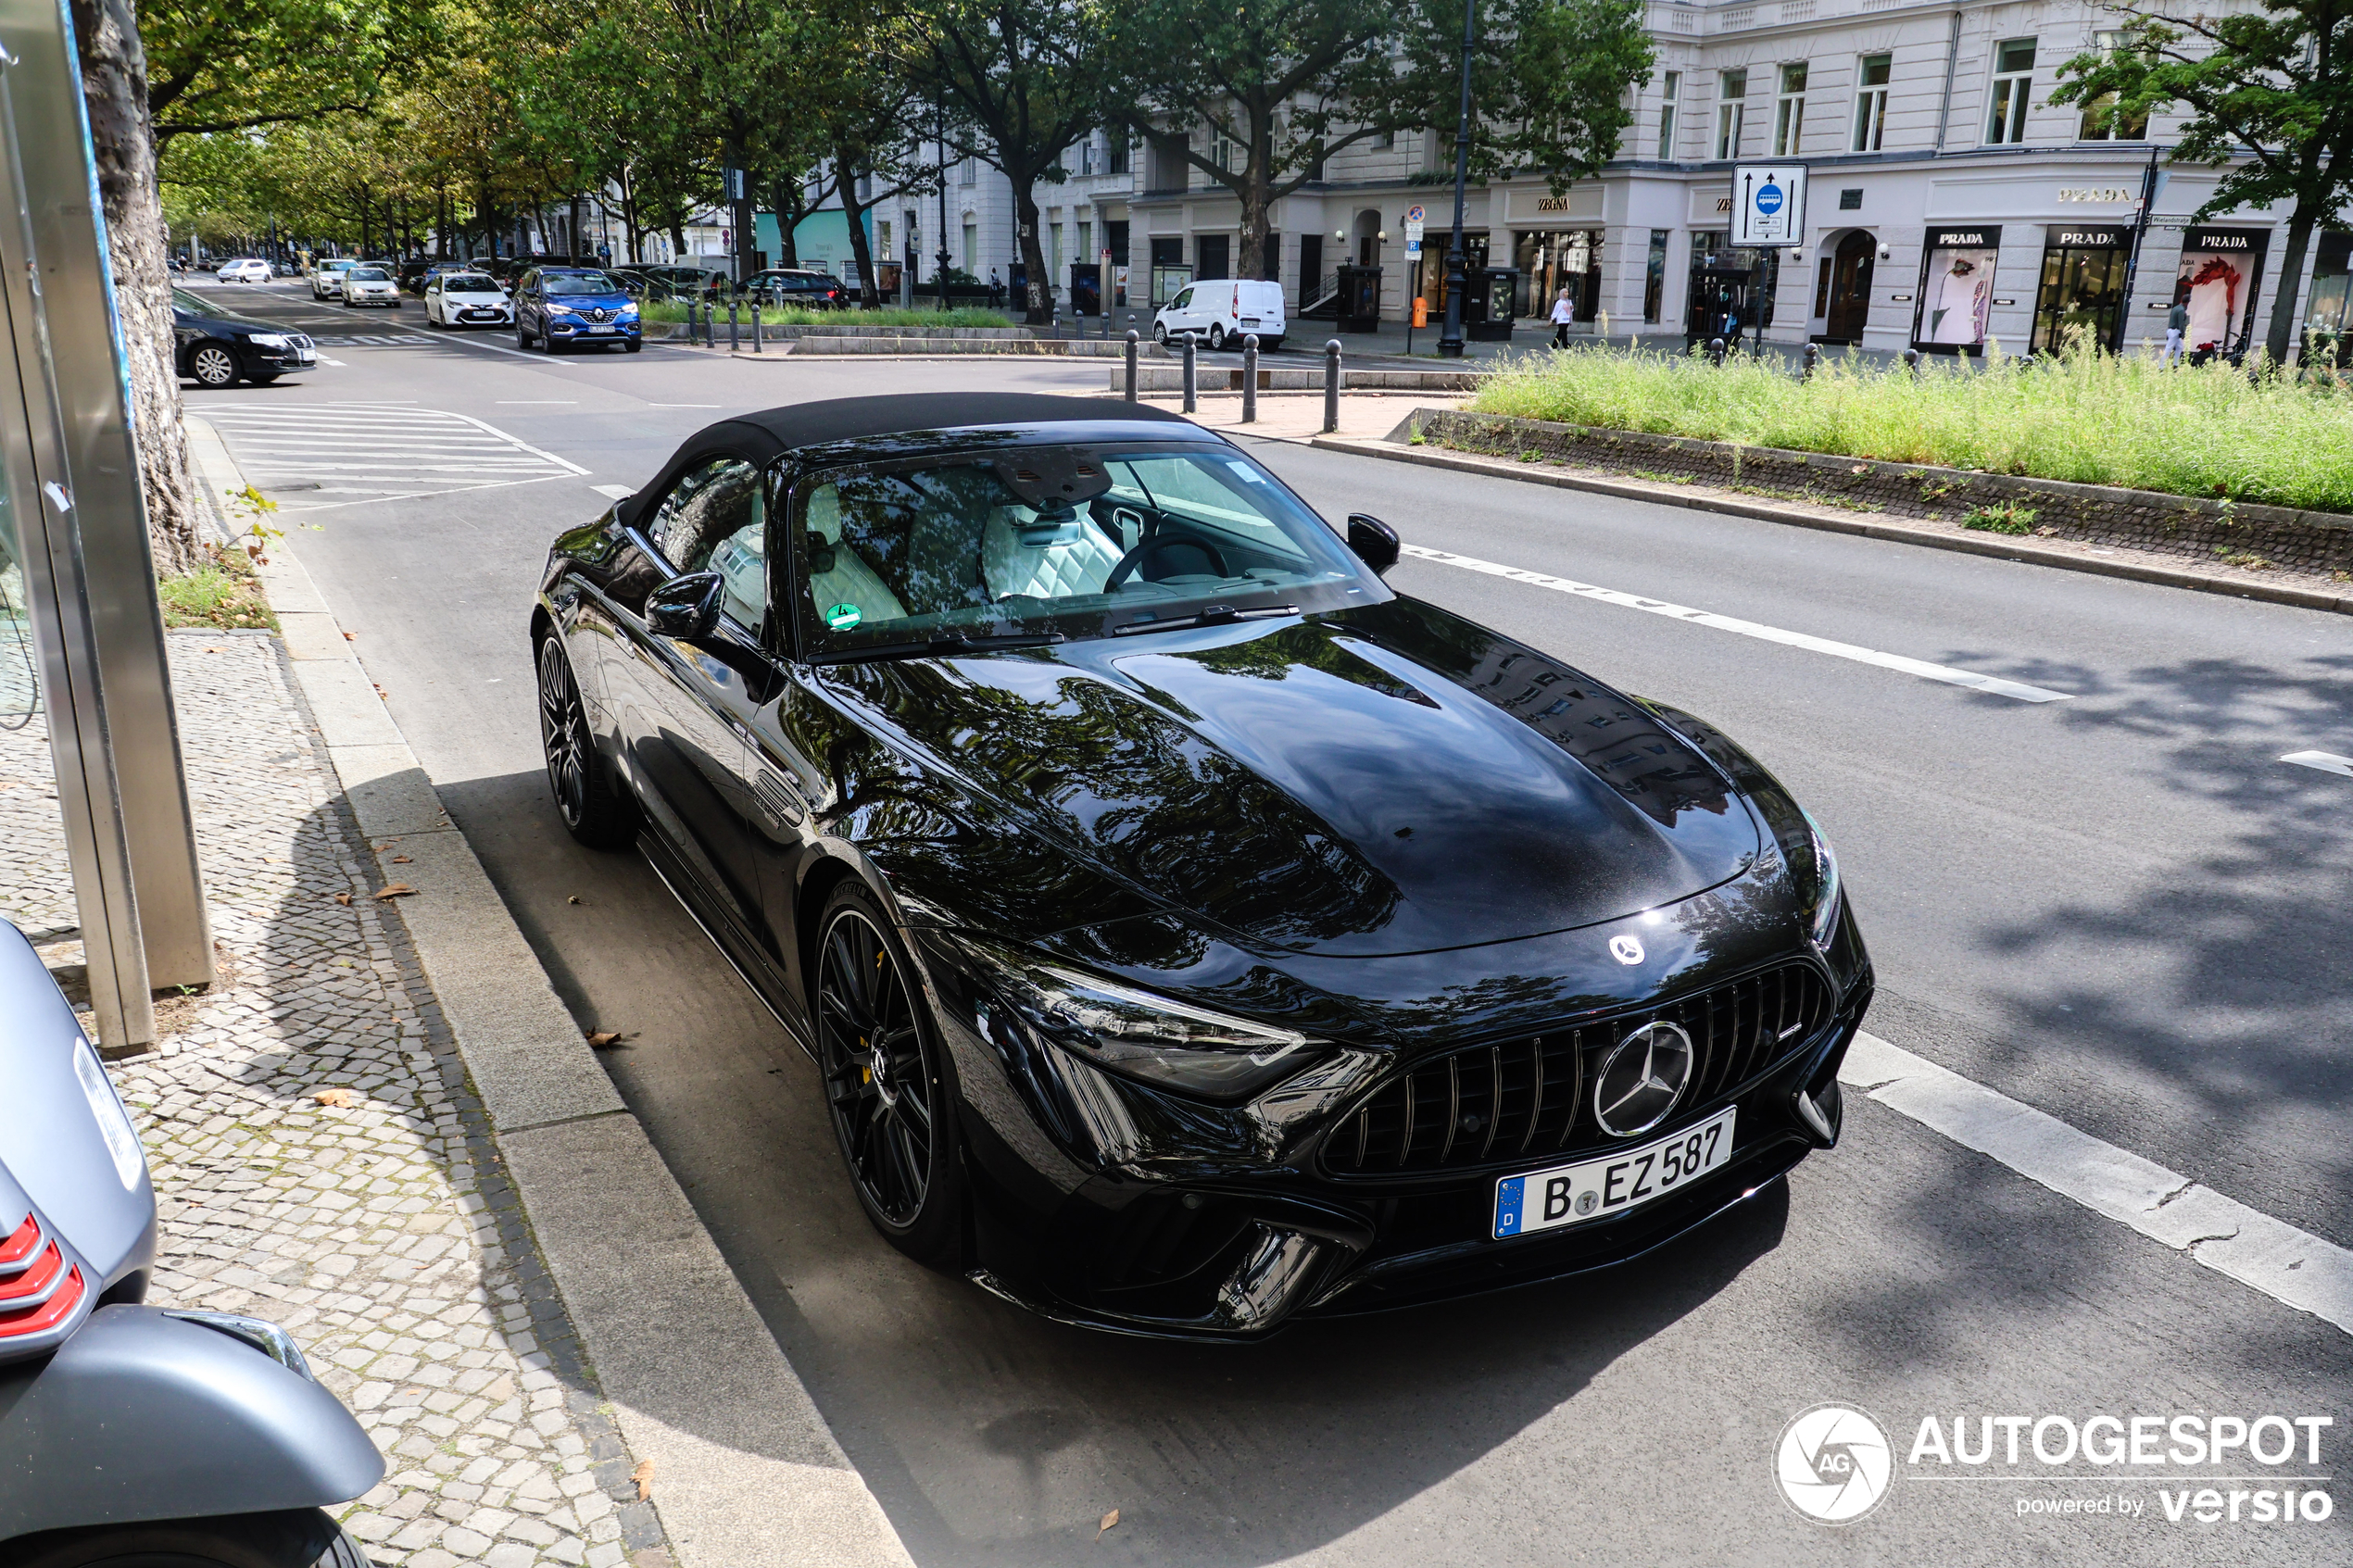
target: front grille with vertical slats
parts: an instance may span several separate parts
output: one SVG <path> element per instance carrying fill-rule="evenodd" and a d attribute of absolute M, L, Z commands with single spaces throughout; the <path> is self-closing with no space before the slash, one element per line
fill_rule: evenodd
<path fill-rule="evenodd" d="M 1646 1010 L 1573 1029 L 1464 1049 L 1424 1060 L 1383 1085 L 1327 1135 L 1321 1156 L 1327 1171 L 1340 1176 L 1386 1176 L 1524 1160 L 1615 1142 L 1597 1126 L 1585 1090 L 1610 1047 L 1646 1022 L 1662 1020 L 1680 1024 L 1694 1044 L 1694 1078 L 1678 1108 L 1679 1114 L 1699 1109 L 1784 1059 L 1829 1022 L 1832 997 L 1821 974 L 1807 964 L 1793 963 Z"/>

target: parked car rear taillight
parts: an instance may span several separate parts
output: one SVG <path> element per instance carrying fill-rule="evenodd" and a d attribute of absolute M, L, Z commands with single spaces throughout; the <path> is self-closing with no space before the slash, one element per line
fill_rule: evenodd
<path fill-rule="evenodd" d="M 0 1248 L 0 1341 L 43 1334 L 69 1319 L 80 1304 L 85 1290 L 80 1266 L 69 1263 L 57 1243 L 45 1235 L 37 1216 L 28 1211 L 23 1223 Z"/>

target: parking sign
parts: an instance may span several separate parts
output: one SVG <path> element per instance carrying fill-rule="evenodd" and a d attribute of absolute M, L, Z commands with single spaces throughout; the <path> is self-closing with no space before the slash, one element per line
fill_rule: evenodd
<path fill-rule="evenodd" d="M 1732 177 L 1732 232 L 1730 244 L 1737 247 L 1780 248 L 1802 245 L 1806 217 L 1806 167 L 1801 163 L 1736 164 Z"/>

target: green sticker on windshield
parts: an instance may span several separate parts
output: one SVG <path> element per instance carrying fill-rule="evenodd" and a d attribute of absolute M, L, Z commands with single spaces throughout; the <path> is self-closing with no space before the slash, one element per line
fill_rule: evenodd
<path fill-rule="evenodd" d="M 824 612 L 824 618 L 829 628 L 836 630 L 849 630 L 859 624 L 862 619 L 862 613 L 858 606 L 849 603 L 839 603 L 828 608 Z"/>

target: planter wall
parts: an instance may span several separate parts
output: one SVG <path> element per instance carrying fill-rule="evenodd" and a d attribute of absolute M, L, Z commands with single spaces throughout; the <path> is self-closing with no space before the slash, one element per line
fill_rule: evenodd
<path fill-rule="evenodd" d="M 2006 505 L 2034 509 L 2033 534 L 2246 566 L 2252 562 L 2321 575 L 2353 571 L 2353 516 L 2089 484 L 1990 473 L 1439 409 L 1419 409 L 1392 438 L 1416 429 L 1426 442 L 1485 456 L 1521 459 L 1529 454 L 1567 466 L 1710 484 L 1769 497 L 1958 524 L 1975 508 Z"/>

